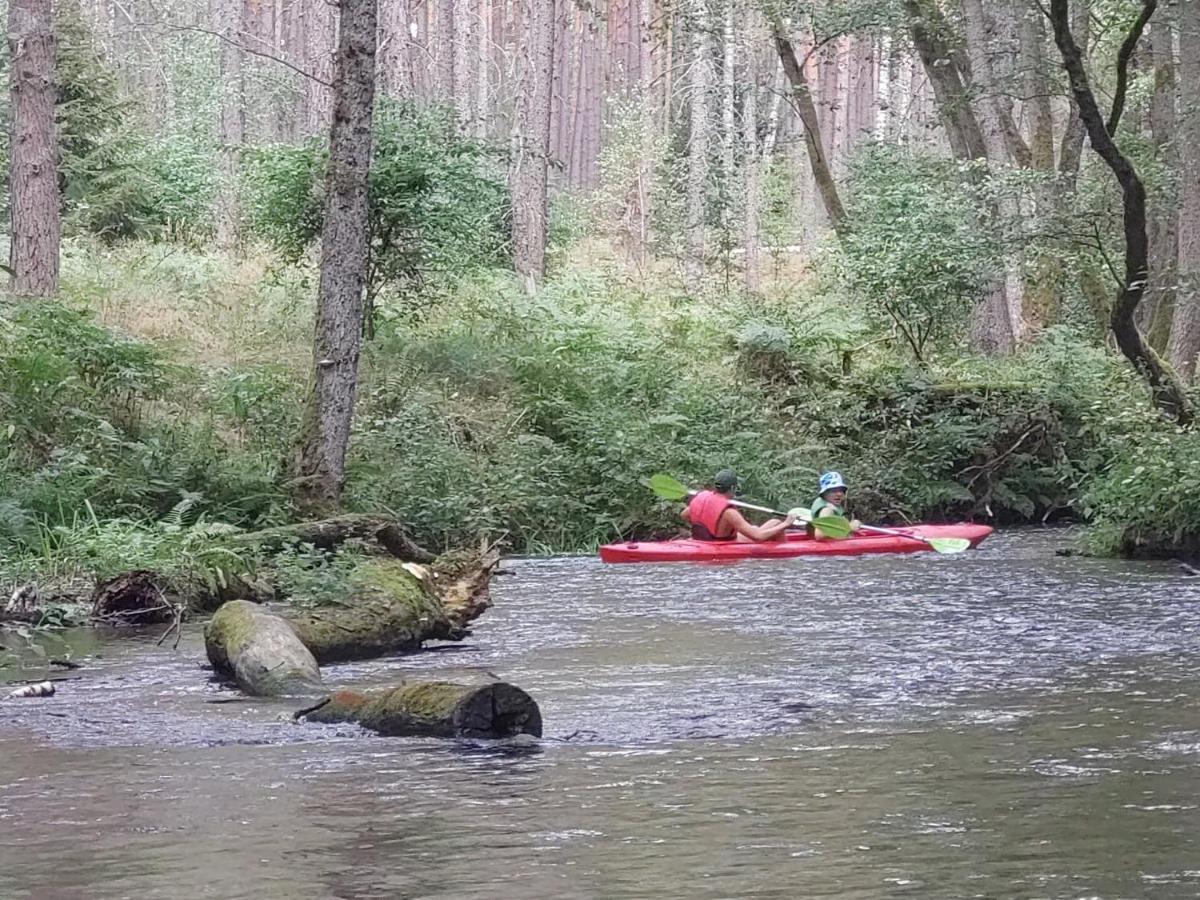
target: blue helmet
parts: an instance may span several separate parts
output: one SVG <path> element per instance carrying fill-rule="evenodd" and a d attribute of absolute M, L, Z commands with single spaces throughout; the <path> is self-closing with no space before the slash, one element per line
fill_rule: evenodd
<path fill-rule="evenodd" d="M 827 491 L 839 488 L 846 489 L 847 486 L 841 474 L 835 471 L 830 471 L 821 475 L 819 483 L 819 494 L 823 495 Z"/>

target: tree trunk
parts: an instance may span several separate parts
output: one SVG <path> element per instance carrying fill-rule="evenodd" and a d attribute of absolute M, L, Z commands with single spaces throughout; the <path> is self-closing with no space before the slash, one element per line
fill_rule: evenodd
<path fill-rule="evenodd" d="M 220 76 L 221 98 L 220 132 L 222 183 L 217 199 L 216 220 L 216 235 L 218 248 L 227 251 L 234 249 L 237 243 L 240 214 L 238 175 L 238 163 L 246 131 L 242 43 L 244 30 L 243 24 L 244 6 L 242 0 L 215 0 L 216 26 L 223 38 L 220 42 Z"/>
<path fill-rule="evenodd" d="M 736 120 L 735 116 L 736 94 L 735 62 L 736 58 L 735 0 L 725 0 L 722 16 L 722 59 L 721 104 L 721 164 L 720 240 L 723 251 L 722 255 L 728 272 L 729 252 L 734 243 L 732 217 L 734 198 Z"/>
<path fill-rule="evenodd" d="M 304 418 L 296 468 L 303 501 L 314 508 L 336 507 L 340 501 L 344 480 L 344 468 L 356 393 L 363 320 L 363 297 L 368 247 L 368 184 L 371 158 L 376 38 L 376 0 L 340 0 L 341 24 L 334 85 L 335 104 L 327 175 L 314 351 L 314 382 Z"/>
<path fill-rule="evenodd" d="M 688 25 L 692 50 L 687 178 L 685 274 L 689 289 L 699 290 L 706 268 L 706 221 L 709 168 L 709 148 L 711 133 L 710 102 L 714 79 L 707 0 L 690 0 Z"/>
<path fill-rule="evenodd" d="M 1073 94 L 1069 97 L 1069 108 L 1067 121 L 1060 145 L 1059 162 L 1059 181 L 1060 189 L 1063 194 L 1074 193 L 1081 161 L 1083 143 L 1086 135 L 1075 98 Z M 1071 27 L 1080 51 L 1081 59 L 1085 59 L 1090 41 L 1091 22 L 1089 4 L 1083 0 L 1077 0 L 1071 13 Z"/>
<path fill-rule="evenodd" d="M 1021 62 L 1026 99 L 1026 109 L 1030 114 L 1030 162 L 1033 169 L 1044 174 L 1045 182 L 1039 182 L 1035 194 L 1038 210 L 1042 218 L 1051 216 L 1061 199 L 1053 183 L 1055 166 L 1054 123 L 1051 90 L 1044 50 L 1046 39 L 1044 20 L 1041 14 L 1027 9 L 1021 19 Z M 1063 268 L 1058 254 L 1035 252 L 1032 268 L 1032 278 L 1027 281 L 1024 312 L 1030 326 L 1035 331 L 1057 320 Z"/>
<path fill-rule="evenodd" d="M 1180 39 L 1179 80 L 1181 114 L 1178 127 L 1180 213 L 1178 223 L 1178 265 L 1179 285 L 1168 354 L 1172 364 L 1189 383 L 1195 381 L 1197 356 L 1200 351 L 1200 101 L 1197 87 L 1200 83 L 1200 0 L 1178 0 L 1177 21 Z"/>
<path fill-rule="evenodd" d="M 817 111 L 799 59 L 782 23 L 776 21 L 773 25 L 774 42 L 782 66 L 791 86 L 792 100 L 804 128 L 804 136 L 811 170 L 823 203 L 826 214 L 835 233 L 841 236 L 846 230 L 846 215 L 830 167 L 823 140 Z"/>
<path fill-rule="evenodd" d="M 333 97 L 329 84 L 334 80 L 334 49 L 339 29 L 337 15 L 329 0 L 293 0 L 304 4 L 303 35 L 307 70 L 317 77 L 304 79 L 304 103 L 303 134 L 308 135 L 318 135 L 330 127 Z"/>
<path fill-rule="evenodd" d="M 1148 258 L 1144 187 L 1136 170 L 1116 145 L 1095 100 L 1079 49 L 1070 30 L 1068 0 L 1050 0 L 1050 12 L 1056 42 L 1066 68 L 1073 94 L 1093 148 L 1110 168 L 1122 189 L 1125 250 L 1125 279 L 1111 313 L 1111 326 L 1119 348 L 1149 384 L 1156 404 L 1181 425 L 1190 424 L 1194 416 L 1192 404 L 1180 380 L 1146 343 L 1133 318 L 1144 291 L 1148 275 Z M 1147 15 L 1153 11 L 1157 0 L 1143 0 L 1143 15 L 1125 43 L 1134 45 Z M 1113 115 L 1108 121 L 1114 129 L 1119 115 Z"/>
<path fill-rule="evenodd" d="M 337 691 L 317 705 L 297 712 L 295 717 L 318 723 L 354 723 L 385 736 L 419 736 L 477 738 L 503 738 L 521 734 L 542 736 L 542 720 L 537 704 L 526 692 L 510 684 L 496 680 L 468 684 L 440 681 L 407 681 L 394 688 L 377 692 Z"/>
<path fill-rule="evenodd" d="M 56 83 L 55 74 L 55 39 L 52 20 L 52 0 L 10 0 L 8 23 L 10 63 L 10 200 L 11 214 L 10 247 L 11 291 L 18 296 L 50 296 L 58 291 L 61 230 L 58 167 L 59 150 L 55 122 Z"/>
<path fill-rule="evenodd" d="M 415 94 L 411 61 L 409 50 L 410 30 L 409 0 L 380 0 L 379 12 L 378 63 L 378 90 L 382 95 L 395 98 L 413 98 Z"/>
<path fill-rule="evenodd" d="M 374 541 L 390 555 L 403 561 L 422 563 L 432 562 L 435 558 L 433 554 L 416 544 L 396 521 L 385 517 L 361 514 L 348 514 L 329 519 L 305 522 L 234 535 L 227 541 L 230 545 L 249 548 L 268 553 L 273 553 L 289 547 L 305 544 L 324 550 L 333 550 L 348 540 Z"/>
<path fill-rule="evenodd" d="M 471 57 L 473 50 L 471 40 L 472 26 L 469 0 L 454 0 L 453 65 L 454 88 L 453 93 L 453 103 L 465 134 L 473 128 L 473 91 L 474 83 Z"/>
<path fill-rule="evenodd" d="M 1167 351 L 1177 275 L 1177 235 L 1178 205 L 1163 192 L 1158 202 L 1152 203 L 1149 220 L 1150 278 L 1145 297 L 1138 309 L 1136 321 L 1157 353 Z M 1147 58 L 1154 85 L 1151 97 L 1149 118 L 1151 137 L 1158 161 L 1166 172 L 1179 173 L 1176 140 L 1175 73 L 1174 68 L 1173 30 L 1166 18 L 1156 18 L 1152 23 Z M 1187 378 L 1186 370 L 1178 367 L 1181 377 Z"/>
<path fill-rule="evenodd" d="M 355 593 L 351 599 L 299 615 L 278 616 L 242 599 L 223 604 L 204 629 L 207 657 L 218 672 L 234 677 L 242 689 L 255 696 L 294 692 L 310 693 L 320 682 L 316 666 L 335 662 L 417 651 L 427 640 L 460 640 L 468 634 L 467 626 L 490 606 L 490 583 L 498 558 L 495 553 L 475 554 L 459 552 L 444 554 L 427 567 L 374 556 L 360 561 L 348 576 Z"/>
<path fill-rule="evenodd" d="M 908 19 L 909 31 L 935 95 L 937 108 L 954 154 L 958 159 L 973 159 L 986 158 L 987 153 L 980 125 L 972 109 L 957 56 L 943 35 L 950 33 L 950 27 L 936 6 L 929 0 L 902 0 Z"/>
<path fill-rule="evenodd" d="M 517 127 L 513 133 L 513 146 L 509 175 L 513 207 L 512 237 L 515 268 L 530 292 L 544 278 L 548 212 L 548 163 L 550 150 L 551 90 L 553 77 L 555 0 L 530 0 L 525 8 L 524 57 L 519 83 Z"/>
<path fill-rule="evenodd" d="M 988 162 L 994 172 L 1013 162 L 1014 142 L 1010 133 L 1015 127 L 1000 98 L 1000 90 L 993 69 L 990 54 L 994 39 L 991 27 L 983 12 L 981 0 L 962 0 L 968 55 L 970 60 L 971 80 L 979 93 L 976 109 L 981 128 Z M 980 305 L 988 308 L 986 314 L 977 314 L 973 334 L 975 348 L 993 353 L 1011 353 L 1022 339 L 1024 330 L 1022 287 L 1018 262 L 1010 253 L 1003 259 L 1003 277 L 992 284 Z M 996 214 L 1006 221 L 1017 221 L 1018 213 L 1015 200 L 1005 194 L 996 205 Z M 1003 317 L 1005 326 L 986 334 L 984 330 L 986 322 L 994 329 Z M 1024 149 L 1024 163 L 1028 163 L 1028 150 Z"/>
<path fill-rule="evenodd" d="M 746 92 L 742 111 L 743 197 L 743 281 L 746 291 L 757 293 L 761 287 L 761 240 L 760 217 L 761 186 L 765 173 L 765 155 L 758 139 L 758 99 L 762 87 L 759 83 L 763 73 L 760 63 L 759 48 L 766 43 L 766 29 L 762 26 L 758 11 L 744 7 L 746 20 L 742 53 L 747 65 Z"/>
<path fill-rule="evenodd" d="M 488 124 L 491 117 L 489 87 L 490 80 L 489 65 L 492 57 L 489 46 L 489 36 L 492 11 L 490 5 L 493 0 L 477 0 L 475 16 L 472 23 L 473 37 L 477 55 L 474 60 L 475 70 L 475 136 L 484 140 L 488 133 Z"/>
<path fill-rule="evenodd" d="M 434 96 L 437 102 L 449 106 L 453 106 L 454 100 L 455 76 L 454 68 L 455 60 L 454 46 L 455 42 L 455 0 L 427 0 L 434 21 L 430 35 L 434 72 L 433 78 Z"/>

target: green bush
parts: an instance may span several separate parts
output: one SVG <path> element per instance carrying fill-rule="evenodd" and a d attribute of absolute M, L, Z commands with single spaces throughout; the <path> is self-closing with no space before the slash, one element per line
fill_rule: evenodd
<path fill-rule="evenodd" d="M 73 523 L 85 508 L 101 519 L 155 520 L 169 513 L 183 495 L 194 496 L 195 513 L 241 525 L 277 521 L 287 513 L 288 502 L 276 484 L 278 468 L 267 453 L 233 447 L 220 435 L 229 425 L 218 410 L 206 408 L 208 396 L 202 375 L 168 362 L 161 350 L 145 342 L 122 337 L 96 324 L 87 312 L 46 302 L 15 307 L 0 318 L 0 407 L 5 425 L 0 432 L 0 496 L 5 497 L 0 518 L 0 541 L 27 542 L 38 539 L 34 523 L 51 527 Z"/>
<path fill-rule="evenodd" d="M 923 358 L 927 342 L 961 333 L 967 315 L 994 272 L 999 249 L 980 197 L 979 171 L 946 158 L 882 144 L 868 146 L 855 157 L 850 177 L 847 208 L 849 230 L 834 253 L 835 268 L 849 293 L 861 297 L 881 322 L 894 326 L 903 336 L 918 360 Z"/>
<path fill-rule="evenodd" d="M 461 135 L 451 111 L 408 103 L 398 103 L 382 98 L 375 113 L 375 141 L 369 190 L 369 222 L 368 301 L 372 301 L 385 287 L 393 291 L 398 312 L 417 310 L 426 280 L 453 276 L 502 262 L 509 220 L 507 191 L 488 147 Z M 247 161 L 248 215 L 251 233 L 267 241 L 292 263 L 301 258 L 319 237 L 322 228 L 326 155 L 323 144 L 315 141 L 300 147 L 264 147 L 251 152 Z"/>

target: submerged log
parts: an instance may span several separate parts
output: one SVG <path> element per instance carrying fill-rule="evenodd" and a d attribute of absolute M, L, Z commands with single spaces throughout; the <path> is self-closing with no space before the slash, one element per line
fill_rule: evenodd
<path fill-rule="evenodd" d="M 542 736 L 541 714 L 536 702 L 524 691 L 510 684 L 498 681 L 481 684 L 463 684 L 439 681 L 405 682 L 394 688 L 379 692 L 338 691 L 317 706 L 298 711 L 295 717 L 323 723 L 354 723 L 385 736 L 422 736 L 484 738 L 500 738 L 523 734 Z"/>
<path fill-rule="evenodd" d="M 205 643 L 207 656 L 217 672 L 233 678 L 242 690 L 254 696 L 310 695 L 323 690 L 317 661 L 285 620 L 267 612 L 247 601 L 238 600 L 224 604 L 204 628 Z"/>

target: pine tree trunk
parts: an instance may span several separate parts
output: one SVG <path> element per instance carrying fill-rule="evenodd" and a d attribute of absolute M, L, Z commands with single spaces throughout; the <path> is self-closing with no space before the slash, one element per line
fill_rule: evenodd
<path fill-rule="evenodd" d="M 477 5 L 472 25 L 472 36 L 476 51 L 474 60 L 475 72 L 475 136 L 481 139 L 486 138 L 491 115 L 489 89 L 489 65 L 491 57 L 489 35 L 492 12 L 491 7 L 492 0 L 477 0 Z"/>
<path fill-rule="evenodd" d="M 722 15 L 722 72 L 721 95 L 721 167 L 720 242 L 725 251 L 734 244 L 732 216 L 734 197 L 736 119 L 735 121 L 736 88 L 735 69 L 736 47 L 734 20 L 734 0 L 724 0 L 724 9 Z M 722 253 L 727 263 L 728 254 Z"/>
<path fill-rule="evenodd" d="M 11 292 L 18 296 L 50 296 L 58 291 L 61 230 L 58 167 L 59 150 L 55 121 L 56 84 L 55 73 L 55 38 L 52 19 L 52 0 L 10 0 L 8 22 L 10 65 L 10 195 L 11 217 L 10 267 L 12 271 Z"/>
<path fill-rule="evenodd" d="M 689 288 L 694 291 L 699 289 L 706 270 L 706 215 L 709 168 L 709 148 L 711 136 L 710 99 L 714 83 L 713 62 L 711 57 L 710 22 L 706 0 L 690 0 L 688 23 L 692 53 L 689 117 L 689 129 L 685 232 L 686 236 L 685 275 Z"/>
<path fill-rule="evenodd" d="M 409 0 L 380 0 L 379 19 L 377 90 L 381 95 L 396 98 L 413 98 L 414 92 L 412 67 L 409 51 L 410 33 Z"/>
<path fill-rule="evenodd" d="M 304 3 L 304 16 L 303 33 L 307 70 L 317 77 L 304 79 L 304 103 L 303 134 L 311 136 L 321 134 L 330 127 L 333 98 L 329 85 L 333 80 L 333 48 L 337 39 L 338 27 L 337 14 L 328 0 L 295 0 Z"/>
<path fill-rule="evenodd" d="M 515 268 L 529 291 L 544 277 L 548 211 L 548 161 L 550 149 L 551 91 L 553 77 L 555 0 L 530 0 L 525 8 L 524 53 L 519 81 L 518 113 L 509 175 L 513 206 L 513 248 Z"/>
<path fill-rule="evenodd" d="M 245 138 L 245 102 L 242 41 L 244 32 L 243 21 L 244 8 L 242 0 L 215 0 L 216 27 L 223 37 L 220 43 L 220 65 L 221 99 L 220 131 L 222 183 L 216 202 L 216 234 L 218 248 L 227 251 L 234 249 L 237 245 L 240 206 L 238 200 L 240 191 L 237 183 L 239 157 Z"/>
<path fill-rule="evenodd" d="M 305 504 L 315 509 L 337 506 L 343 489 L 345 461 L 356 394 L 363 321 L 363 300 L 368 247 L 368 186 L 371 156 L 377 16 L 377 0 L 339 0 L 340 27 L 334 84 L 334 101 L 322 236 L 319 291 L 314 346 L 314 384 L 305 413 L 296 467 Z"/>
<path fill-rule="evenodd" d="M 474 75 L 471 57 L 473 53 L 472 38 L 472 19 L 469 0 L 454 0 L 453 65 L 453 104 L 465 132 L 472 131 L 474 124 L 473 96 Z"/>
<path fill-rule="evenodd" d="M 1179 285 L 1168 353 L 1171 363 L 1189 384 L 1195 380 L 1197 355 L 1200 351 L 1200 88 L 1200 0 L 1179 0 L 1177 11 L 1180 50 L 1179 63 L 1180 116 L 1178 127 L 1180 212 L 1178 223 L 1178 263 Z"/>
<path fill-rule="evenodd" d="M 449 106 L 453 106 L 455 82 L 454 63 L 455 26 L 454 17 L 456 0 L 427 0 L 434 22 L 430 30 L 430 43 L 433 54 L 434 76 L 433 74 L 434 96 L 437 102 Z"/>
<path fill-rule="evenodd" d="M 761 289 L 761 244 L 760 211 L 761 191 L 766 155 L 760 147 L 758 136 L 758 103 L 762 73 L 758 48 L 767 42 L 767 34 L 757 10 L 751 10 L 744 4 L 742 9 L 744 25 L 742 55 L 747 64 L 746 93 L 742 110 L 743 206 L 743 282 L 746 290 L 754 294 Z"/>

